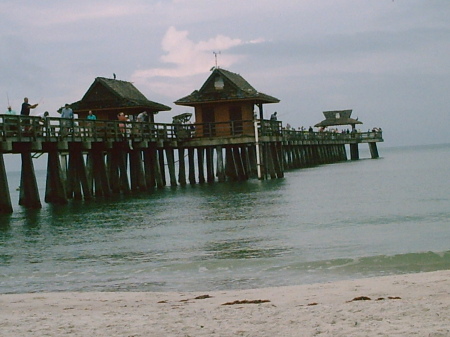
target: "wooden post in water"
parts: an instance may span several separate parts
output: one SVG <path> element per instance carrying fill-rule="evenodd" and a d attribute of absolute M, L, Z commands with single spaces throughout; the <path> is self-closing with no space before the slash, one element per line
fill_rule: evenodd
<path fill-rule="evenodd" d="M 356 143 L 354 144 L 350 144 L 350 148 L 351 160 L 357 160 L 359 159 L 359 155 L 358 144 Z"/>
<path fill-rule="evenodd" d="M 165 168 L 164 153 L 164 149 L 158 149 L 158 154 L 159 170 L 161 178 L 160 180 L 162 184 L 162 186 L 166 186 L 166 179 Z"/>
<path fill-rule="evenodd" d="M 10 197 L 9 189 L 4 161 L 3 153 L 0 153 L 0 214 L 8 214 L 13 213 L 13 210 Z"/>
<path fill-rule="evenodd" d="M 128 155 L 129 168 L 130 180 L 130 187 L 132 192 L 137 192 L 139 189 L 139 169 L 138 167 L 140 163 L 140 160 L 136 149 L 131 149 Z"/>
<path fill-rule="evenodd" d="M 84 193 L 85 199 L 89 199 L 92 195 L 91 187 L 89 183 L 83 156 L 82 144 L 78 143 L 69 143 L 69 166 L 67 178 L 67 189 L 66 194 L 68 198 L 73 198 L 77 200 L 81 200 Z"/>
<path fill-rule="evenodd" d="M 294 160 L 294 164 L 293 168 L 301 168 L 306 166 L 306 154 L 305 147 L 300 145 L 295 145 L 293 151 L 294 149 L 293 156 Z"/>
<path fill-rule="evenodd" d="M 38 209 L 42 208 L 42 206 L 39 195 L 34 168 L 32 160 L 31 151 L 31 144 L 23 144 L 28 146 L 28 150 L 21 153 L 22 162 L 21 177 L 20 191 L 19 204 L 27 208 L 34 209 Z"/>
<path fill-rule="evenodd" d="M 142 157 L 141 150 L 133 147 L 130 151 L 129 156 L 130 170 L 131 190 L 134 191 L 142 191 L 146 190 L 146 185 L 142 163 Z"/>
<path fill-rule="evenodd" d="M 166 150 L 166 154 L 168 165 L 170 180 L 170 185 L 173 186 L 177 186 L 177 181 L 175 171 L 175 166 L 174 151 L 173 147 L 167 147 Z"/>
<path fill-rule="evenodd" d="M 207 182 L 210 183 L 214 182 L 215 179 L 214 174 L 213 152 L 213 147 L 210 147 L 210 146 L 205 149 L 206 153 L 206 160 L 207 178 Z"/>
<path fill-rule="evenodd" d="M 218 181 L 220 182 L 224 182 L 226 179 L 225 171 L 224 166 L 223 157 L 223 153 L 222 146 L 217 146 L 216 148 L 217 164 L 216 162 L 217 168 L 217 173 Z"/>
<path fill-rule="evenodd" d="M 277 177 L 275 169 L 275 165 L 273 153 L 273 148 L 272 143 L 267 143 L 266 146 L 266 152 L 267 164 L 268 174 L 270 175 L 271 179 L 275 179 Z"/>
<path fill-rule="evenodd" d="M 60 204 L 67 204 L 68 202 L 65 188 L 65 184 L 59 159 L 59 154 L 55 145 L 55 147 L 49 150 L 48 155 L 47 172 L 46 183 L 45 202 L 49 203 Z"/>
<path fill-rule="evenodd" d="M 113 194 L 120 194 L 121 188 L 121 184 L 119 170 L 120 157 L 121 153 L 115 149 L 114 145 L 113 148 L 107 154 L 107 159 L 108 174 L 110 181 L 110 189 Z M 93 167 L 92 162 L 92 154 L 88 154 L 88 162 L 92 163 L 89 166 L 91 172 L 92 177 L 92 171 Z"/>
<path fill-rule="evenodd" d="M 251 170 L 250 160 L 248 154 L 248 146 L 245 144 L 240 147 L 240 150 L 243 168 L 244 174 L 245 179 L 247 180 L 250 178 L 251 172 L 250 174 Z"/>
<path fill-rule="evenodd" d="M 93 194 L 92 193 L 92 186 L 89 180 L 89 176 L 87 171 L 87 167 L 84 158 L 82 151 L 81 151 L 76 154 L 77 158 L 78 166 L 77 164 L 78 170 L 78 178 L 80 182 L 82 189 L 83 195 L 85 200 L 89 200 L 92 199 Z"/>
<path fill-rule="evenodd" d="M 200 184 L 205 183 L 204 166 L 204 148 L 202 147 L 198 147 L 197 149 L 198 167 L 198 180 Z"/>
<path fill-rule="evenodd" d="M 93 143 L 92 154 L 94 176 L 95 194 L 97 196 L 111 196 L 111 191 L 107 172 L 105 163 L 105 159 L 103 151 L 102 144 L 98 143 Z"/>
<path fill-rule="evenodd" d="M 161 166 L 160 160 L 160 156 L 158 155 L 159 151 L 158 152 L 155 146 L 154 158 L 155 162 L 154 161 L 155 175 L 156 184 L 157 188 L 162 188 L 165 186 L 165 182 L 163 179 L 163 175 L 161 171 L 161 167 L 162 167 L 164 171 L 164 161 Z"/>
<path fill-rule="evenodd" d="M 373 159 L 375 159 L 379 158 L 379 154 L 377 148 L 377 144 L 375 142 L 371 142 L 370 144 L 369 142 L 369 147 L 371 155 L 372 160 Z"/>
<path fill-rule="evenodd" d="M 154 143 L 150 143 L 148 148 L 144 149 L 144 154 L 143 152 L 144 160 L 144 165 L 146 184 L 148 188 L 152 188 L 156 186 L 156 170 L 157 160 L 156 156 L 157 154 L 156 150 L 156 146 Z"/>
<path fill-rule="evenodd" d="M 120 190 L 122 193 L 127 194 L 131 192 L 130 181 L 128 171 L 128 153 L 124 148 L 122 143 L 122 147 L 119 149 L 118 156 L 118 166 L 119 172 Z"/>
<path fill-rule="evenodd" d="M 248 179 L 245 173 L 243 162 L 240 150 L 238 146 L 236 146 L 232 148 L 234 164 L 235 166 L 235 170 L 237 175 L 237 179 L 240 181 Z"/>
<path fill-rule="evenodd" d="M 233 150 L 230 146 L 226 146 L 226 156 L 225 169 L 225 173 L 228 179 L 232 181 L 236 181 L 238 176 L 237 174 L 236 167 L 234 160 Z"/>
<path fill-rule="evenodd" d="M 273 148 L 272 152 L 273 154 L 275 171 L 278 178 L 283 178 L 284 176 L 284 169 L 282 157 L 282 144 L 279 142 L 272 144 Z"/>
<path fill-rule="evenodd" d="M 185 154 L 185 150 L 183 147 L 179 147 L 178 150 L 179 165 L 178 166 L 179 168 L 178 181 L 181 186 L 185 186 L 186 184 L 186 177 L 185 160 L 184 156 L 185 158 L 184 152 Z"/>
<path fill-rule="evenodd" d="M 256 146 L 250 145 L 248 148 L 248 154 L 250 166 L 249 177 L 254 178 L 258 178 L 257 160 L 256 153 Z"/>
<path fill-rule="evenodd" d="M 341 144 L 342 159 L 343 161 L 347 161 L 347 154 L 345 144 L 343 144 L 342 146 Z"/>
<path fill-rule="evenodd" d="M 193 147 L 189 147 L 188 150 L 188 157 L 189 175 L 189 182 L 191 185 L 196 184 L 195 171 L 195 166 L 194 149 Z"/>

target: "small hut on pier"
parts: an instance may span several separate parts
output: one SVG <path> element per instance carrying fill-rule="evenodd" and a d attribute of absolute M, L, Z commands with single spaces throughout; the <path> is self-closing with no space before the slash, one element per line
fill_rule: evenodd
<path fill-rule="evenodd" d="M 127 115 L 132 116 L 136 116 L 143 111 L 147 111 L 150 122 L 154 122 L 154 115 L 161 111 L 168 111 L 172 109 L 165 105 L 148 100 L 131 82 L 101 77 L 97 77 L 81 100 L 69 105 L 81 120 L 86 118 L 91 109 L 98 119 L 107 120 L 116 120 L 118 112 L 123 112 Z"/>
<path fill-rule="evenodd" d="M 218 136 L 220 137 L 239 134 L 254 134 L 253 124 L 249 122 L 245 123 L 242 121 L 252 121 L 254 117 L 255 106 L 259 107 L 259 118 L 263 120 L 263 104 L 268 103 L 278 103 L 279 99 L 259 92 L 248 83 L 241 75 L 216 67 L 215 66 L 211 74 L 201 88 L 192 92 L 191 94 L 174 102 L 177 105 L 190 106 L 195 108 L 196 137 L 211 137 Z"/>
<path fill-rule="evenodd" d="M 324 111 L 323 113 L 326 119 L 316 124 L 315 127 L 321 127 L 325 128 L 331 126 L 347 125 L 351 125 L 353 132 L 355 129 L 356 124 L 363 124 L 362 122 L 352 118 L 351 117 L 352 109 L 344 110 Z"/>

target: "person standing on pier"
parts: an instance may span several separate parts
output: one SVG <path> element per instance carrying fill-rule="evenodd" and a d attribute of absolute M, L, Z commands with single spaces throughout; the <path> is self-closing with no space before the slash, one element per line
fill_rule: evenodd
<path fill-rule="evenodd" d="M 15 117 L 6 117 L 4 120 L 4 121 L 6 125 L 6 129 L 9 131 L 11 131 L 11 135 L 15 133 L 13 132 L 16 132 L 17 128 L 16 123 L 17 125 L 18 119 Z M 12 110 L 11 106 L 8 106 L 7 111 L 4 113 L 7 115 L 16 115 L 16 111 Z"/>
<path fill-rule="evenodd" d="M 92 137 L 92 131 L 94 123 L 94 122 L 97 118 L 95 114 L 90 110 L 88 113 L 87 117 L 86 117 L 88 121 L 87 123 L 88 131 L 88 136 L 91 137 Z"/>
<path fill-rule="evenodd" d="M 120 112 L 117 116 L 117 118 L 120 123 L 118 124 L 119 128 L 119 132 L 123 135 L 125 135 L 125 123 L 127 119 L 125 116 L 124 112 Z"/>
<path fill-rule="evenodd" d="M 32 105 L 28 103 L 30 102 L 26 96 L 22 105 L 21 112 L 20 114 L 23 116 L 29 116 L 30 114 L 30 110 L 35 108 L 39 105 L 37 103 Z"/>
<path fill-rule="evenodd" d="M 37 104 L 29 104 L 29 101 L 27 97 L 26 98 L 25 96 L 24 101 L 22 104 L 20 116 L 29 116 L 30 114 L 30 110 L 35 108 L 39 105 Z M 30 128 L 31 120 L 27 117 L 24 118 L 27 120 L 23 121 L 23 123 L 25 126 L 25 131 L 28 131 Z"/>
<path fill-rule="evenodd" d="M 11 106 L 8 106 L 7 111 L 6 110 L 5 114 L 10 115 L 16 115 L 16 111 L 12 110 Z"/>
<path fill-rule="evenodd" d="M 143 111 L 137 115 L 136 121 L 141 125 L 139 126 L 141 135 L 144 135 L 148 129 L 147 130 L 148 115 L 147 111 Z"/>
<path fill-rule="evenodd" d="M 70 127 L 73 127 L 73 120 L 74 116 L 73 111 L 66 102 L 64 107 L 61 111 L 61 119 L 62 117 L 61 126 L 61 132 L 62 136 L 66 136 L 68 133 Z"/>

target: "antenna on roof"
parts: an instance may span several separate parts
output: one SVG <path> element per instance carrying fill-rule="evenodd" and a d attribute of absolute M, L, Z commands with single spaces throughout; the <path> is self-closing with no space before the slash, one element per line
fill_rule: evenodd
<path fill-rule="evenodd" d="M 215 56 L 215 66 L 216 70 L 218 68 L 217 55 L 222 53 L 219 51 L 217 52 L 213 51 L 213 53 Z"/>

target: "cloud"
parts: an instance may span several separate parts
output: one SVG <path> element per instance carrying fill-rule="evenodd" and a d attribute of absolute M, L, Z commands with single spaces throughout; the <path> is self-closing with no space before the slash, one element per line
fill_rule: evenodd
<path fill-rule="evenodd" d="M 142 13 L 144 5 L 125 3 L 108 3 L 107 7 L 105 3 L 97 2 L 87 2 L 79 1 L 71 3 L 67 2 L 61 2 L 53 3 L 48 6 L 42 6 L 42 2 L 28 2 L 18 2 L 14 4 L 4 4 L 0 5 L 0 13 L 12 13 L 5 19 L 18 20 L 24 27 L 33 26 L 40 27 L 58 25 L 68 25 L 75 23 L 99 20 L 114 19 L 121 17 Z"/>
<path fill-rule="evenodd" d="M 242 54 L 234 54 L 225 52 L 235 47 L 250 44 L 256 44 L 264 42 L 264 39 L 260 38 L 247 41 L 237 38 L 233 38 L 220 34 L 212 38 L 196 42 L 189 38 L 189 32 L 186 30 L 178 30 L 172 26 L 166 32 L 161 42 L 162 50 L 166 53 L 159 58 L 165 66 L 156 68 L 142 69 L 135 71 L 132 76 L 132 81 L 142 85 L 151 86 L 153 91 L 161 92 L 162 88 L 166 94 L 168 92 L 179 91 L 172 87 L 172 90 L 166 91 L 173 85 L 166 85 L 162 86 L 160 82 L 154 82 L 157 78 L 190 80 L 188 77 L 207 73 L 215 63 L 214 53 L 217 53 L 218 65 L 225 68 L 228 68 L 246 57 Z"/>

